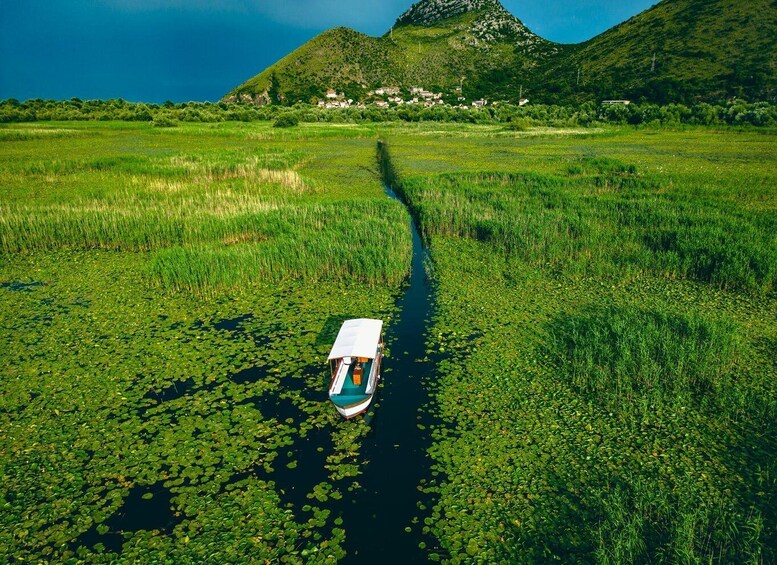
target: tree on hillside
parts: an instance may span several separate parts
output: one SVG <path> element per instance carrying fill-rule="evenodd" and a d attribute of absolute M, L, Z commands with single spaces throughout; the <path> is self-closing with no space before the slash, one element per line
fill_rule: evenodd
<path fill-rule="evenodd" d="M 270 85 L 268 91 L 268 95 L 270 99 L 270 103 L 282 103 L 282 95 L 280 91 L 279 82 L 276 73 L 273 71 L 270 78 Z"/>

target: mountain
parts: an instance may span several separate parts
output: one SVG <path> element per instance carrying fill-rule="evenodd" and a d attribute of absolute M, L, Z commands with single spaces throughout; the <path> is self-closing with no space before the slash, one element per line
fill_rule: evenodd
<path fill-rule="evenodd" d="M 307 102 L 322 98 L 329 88 L 345 93 L 348 98 L 360 99 L 369 90 L 382 85 L 406 87 L 419 86 L 448 92 L 464 83 L 466 91 L 484 76 L 504 74 L 508 68 L 511 77 L 527 73 L 545 56 L 556 52 L 556 45 L 533 34 L 496 0 L 423 0 L 401 15 L 389 32 L 377 39 L 346 28 L 336 28 L 323 33 L 229 93 L 227 99 L 251 99 L 258 103 L 270 102 L 293 103 L 299 100 Z"/>
<path fill-rule="evenodd" d="M 385 35 L 376 39 L 344 27 L 326 31 L 232 91 L 224 99 L 270 103 L 316 102 L 331 88 L 355 100 L 363 99 L 369 91 L 379 86 L 422 87 L 451 95 L 459 86 L 468 100 L 481 97 L 516 101 L 522 92 L 536 102 L 568 103 L 605 98 L 645 99 L 663 102 L 743 96 L 752 99 L 774 99 L 776 86 L 777 0 L 665 0 L 633 18 L 584 43 L 573 45 L 556 44 L 535 35 L 496 0 L 422 0 L 403 13 Z"/>

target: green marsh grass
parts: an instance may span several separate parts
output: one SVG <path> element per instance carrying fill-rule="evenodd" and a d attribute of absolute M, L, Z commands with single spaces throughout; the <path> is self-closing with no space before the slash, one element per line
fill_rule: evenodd
<path fill-rule="evenodd" d="M 239 285 L 264 278 L 275 281 L 284 278 L 344 280 L 396 284 L 406 276 L 411 258 L 405 209 L 383 198 L 374 165 L 374 143 L 352 138 L 349 128 L 307 128 L 291 142 L 268 124 L 250 128 L 270 141 L 250 140 L 237 149 L 228 137 L 213 145 L 199 138 L 207 132 L 246 132 L 244 127 L 182 127 L 160 133 L 148 126 L 109 127 L 77 130 L 84 134 L 75 141 L 64 138 L 42 152 L 38 141 L 15 144 L 19 152 L 0 164 L 0 173 L 6 181 L 4 194 L 0 194 L 0 252 L 6 256 L 43 251 L 93 249 L 152 253 L 149 272 L 161 285 L 198 291 L 213 285 Z M 83 136 L 110 138 L 96 151 L 84 146 Z M 344 153 L 329 140 L 341 130 L 346 136 L 334 144 L 349 147 Z"/>
<path fill-rule="evenodd" d="M 611 565 L 649 561 L 656 556 L 668 562 L 685 563 L 761 563 L 764 557 L 762 548 L 763 520 L 757 513 L 734 518 L 724 500 L 711 502 L 705 501 L 703 495 L 681 488 L 676 494 L 636 476 L 627 484 L 613 486 L 605 495 L 601 505 L 602 517 L 597 530 L 598 543 L 594 555 L 598 563 Z"/>
<path fill-rule="evenodd" d="M 197 289 L 217 285 L 233 285 L 252 280 L 277 281 L 286 278 L 298 278 L 313 282 L 317 280 L 357 281 L 361 283 L 397 285 L 406 277 L 411 252 L 407 244 L 407 218 L 405 209 L 397 203 L 382 201 L 366 201 L 345 208 L 339 204 L 287 208 L 270 212 L 258 220 L 255 227 L 248 226 L 232 230 L 217 244 L 205 244 L 164 248 L 154 253 L 151 266 L 152 272 L 167 287 Z M 251 242 L 254 233 L 262 233 L 265 241 Z M 249 241 L 240 241 L 243 233 Z"/>
<path fill-rule="evenodd" d="M 635 166 L 612 160 L 583 160 L 569 167 L 569 176 L 558 176 L 532 172 L 516 173 L 489 172 L 439 175 L 435 177 L 417 177 L 404 180 L 401 187 L 419 216 L 426 237 L 434 235 L 467 237 L 485 241 L 534 265 L 554 270 L 594 274 L 647 270 L 675 277 L 691 277 L 720 286 L 767 294 L 773 291 L 777 278 L 777 217 L 765 211 L 740 209 L 733 212 L 719 203 L 661 194 L 661 178 L 640 176 Z"/>
<path fill-rule="evenodd" d="M 574 314 L 563 314 L 549 324 L 549 353 L 556 362 L 561 376 L 584 394 L 591 396 L 611 410 L 621 412 L 637 411 L 645 416 L 667 407 L 699 406 L 733 411 L 742 406 L 734 373 L 736 363 L 741 354 L 739 332 L 730 321 L 711 320 L 698 315 L 685 315 L 654 309 L 648 310 L 637 307 L 612 305 L 588 308 Z"/>
<path fill-rule="evenodd" d="M 775 163 L 774 135 L 746 132 L 615 130 L 581 136 L 546 134 L 507 138 L 471 128 L 459 139 L 453 133 L 394 132 L 387 138 L 394 174 L 430 246 L 437 305 L 429 347 L 443 357 L 431 382 L 441 424 L 432 433 L 433 478 L 425 489 L 437 498 L 424 527 L 440 541 L 433 555 L 446 562 L 658 562 L 715 563 L 774 561 L 777 536 L 775 476 L 777 384 L 774 361 L 775 325 Z"/>

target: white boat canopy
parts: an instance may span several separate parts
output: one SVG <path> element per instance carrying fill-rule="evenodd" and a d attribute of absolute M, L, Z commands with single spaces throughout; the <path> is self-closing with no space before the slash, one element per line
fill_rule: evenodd
<path fill-rule="evenodd" d="M 375 358 L 381 334 L 383 324 L 382 320 L 368 319 L 354 319 L 345 321 L 341 327 L 328 358 L 328 360 L 350 357 L 359 357 L 371 359 Z"/>

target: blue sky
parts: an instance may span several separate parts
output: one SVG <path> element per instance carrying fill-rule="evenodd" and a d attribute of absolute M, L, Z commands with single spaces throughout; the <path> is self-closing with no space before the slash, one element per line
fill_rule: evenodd
<path fill-rule="evenodd" d="M 382 35 L 402 12 L 411 6 L 414 0 L 223 0 L 216 2 L 197 0 L 0 0 L 0 99 L 10 98 L 120 98 L 149 102 L 201 100 L 218 100 L 222 95 L 322 31 L 342 24 L 372 35 Z M 657 0 L 502 0 L 503 5 L 536 33 L 550 40 L 569 43 L 586 40 L 653 5 Z"/>

